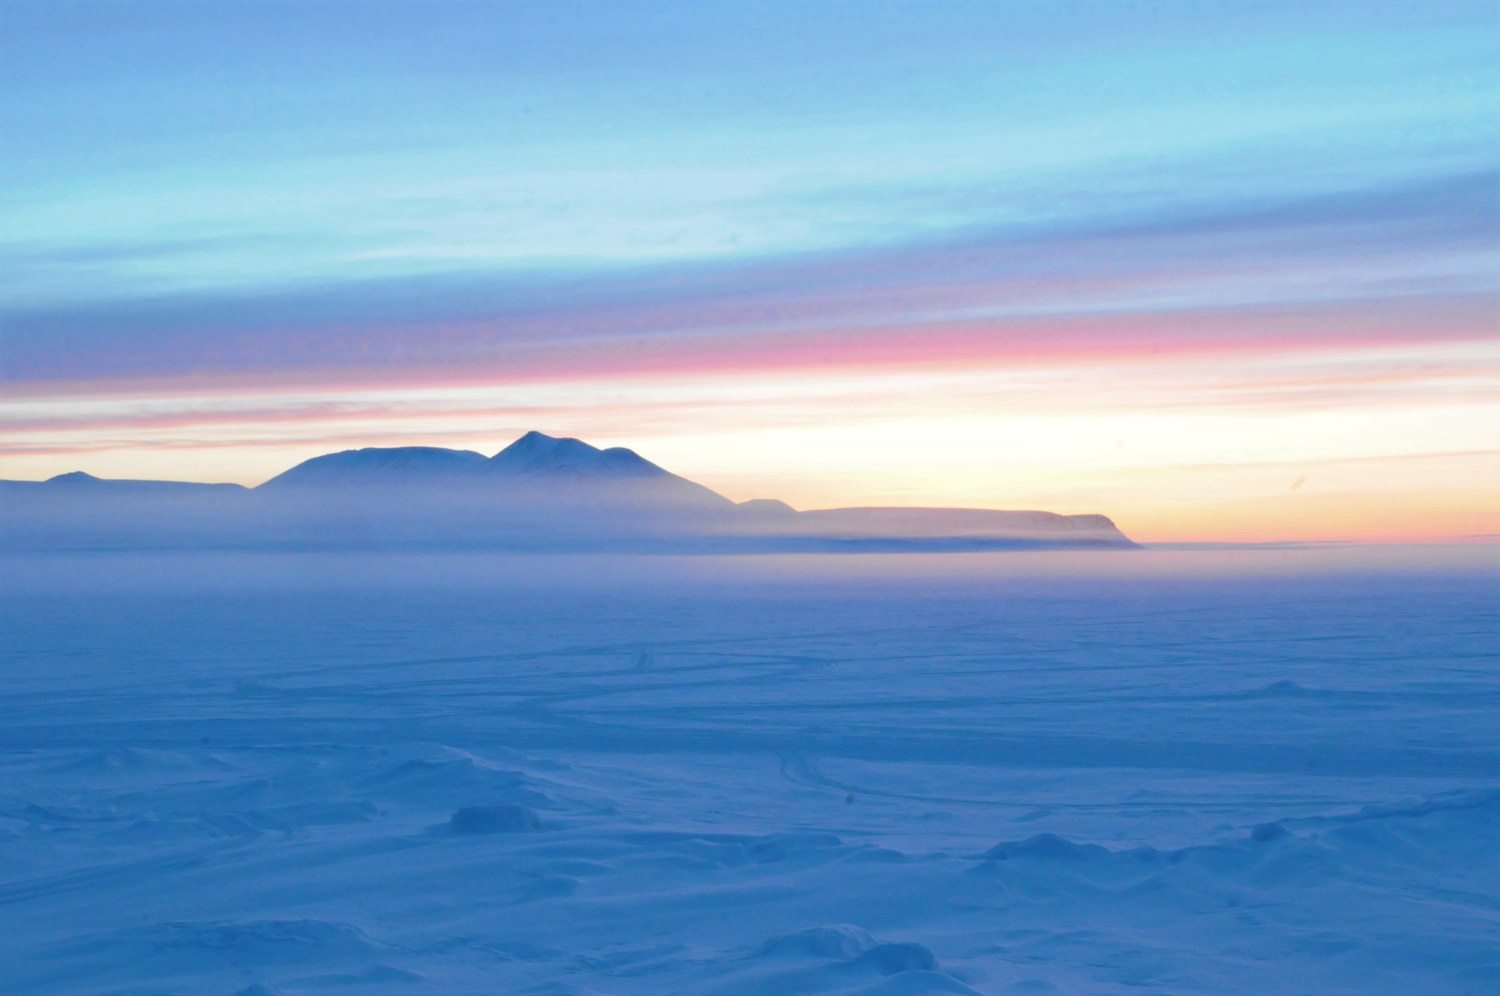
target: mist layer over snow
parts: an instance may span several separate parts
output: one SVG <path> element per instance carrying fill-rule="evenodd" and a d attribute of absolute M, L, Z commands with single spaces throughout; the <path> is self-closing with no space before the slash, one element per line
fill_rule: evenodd
<path fill-rule="evenodd" d="M 11 992 L 767 993 L 1090 992 L 1488 992 L 1500 985 L 1500 741 L 1495 548 L 1414 551 L 1314 549 L 835 557 L 699 557 L 263 554 L 12 554 L 0 579 L 4 695 L 0 697 L 0 960 Z"/>

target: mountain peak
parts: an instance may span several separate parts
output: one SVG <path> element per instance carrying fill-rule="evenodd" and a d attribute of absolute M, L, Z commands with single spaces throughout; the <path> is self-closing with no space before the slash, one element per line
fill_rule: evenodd
<path fill-rule="evenodd" d="M 501 460 L 506 463 L 533 460 L 586 459 L 602 451 L 573 437 L 555 437 L 532 429 L 496 454 L 491 460 Z"/>
<path fill-rule="evenodd" d="M 555 437 L 534 430 L 528 432 L 491 458 L 489 465 L 497 471 L 527 476 L 628 477 L 667 476 L 667 472 L 628 449 L 617 447 L 602 450 L 575 438 Z"/>
<path fill-rule="evenodd" d="M 575 444 L 590 450 L 598 449 L 572 437 L 557 437 L 535 430 L 529 430 L 502 450 L 519 450 L 552 449 L 562 445 Z"/>
<path fill-rule="evenodd" d="M 48 479 L 46 483 L 59 483 L 64 484 L 87 483 L 97 482 L 101 479 L 82 471 L 74 471 L 61 474 Z"/>

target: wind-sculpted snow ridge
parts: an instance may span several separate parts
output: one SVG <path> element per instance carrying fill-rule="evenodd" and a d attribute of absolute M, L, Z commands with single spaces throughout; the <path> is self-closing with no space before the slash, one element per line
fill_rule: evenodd
<path fill-rule="evenodd" d="M 436 993 L 1492 993 L 1500 982 L 1499 688 L 1491 574 L 1418 570 L 1167 575 L 1016 574 L 1017 557 L 811 559 L 768 573 L 769 558 L 576 558 L 438 558 L 430 556 L 19 556 L 0 578 L 6 695 L 0 697 L 0 949 L 7 993 Z M 1271 561 L 1344 557 L 1345 551 L 1303 551 Z"/>
<path fill-rule="evenodd" d="M 529 432 L 493 456 L 433 447 L 367 448 L 314 457 L 250 490 L 233 485 L 101 480 L 78 471 L 43 482 L 0 482 L 0 549 L 456 549 L 734 553 L 956 551 L 999 549 L 1130 547 L 1131 543 L 1105 516 L 956 509 L 836 509 L 800 512 L 781 502 L 767 499 L 736 504 L 702 485 L 674 475 L 626 448 L 599 449 L 579 440 Z"/>

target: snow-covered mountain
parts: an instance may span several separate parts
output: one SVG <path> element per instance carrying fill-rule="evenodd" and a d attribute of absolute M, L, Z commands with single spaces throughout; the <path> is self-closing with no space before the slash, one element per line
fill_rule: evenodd
<path fill-rule="evenodd" d="M 432 447 L 400 447 L 396 448 L 366 448 L 323 455 L 303 462 L 262 484 L 259 488 L 273 490 L 288 488 L 439 484 L 473 475 L 488 462 L 481 453 Z"/>
<path fill-rule="evenodd" d="M 488 459 L 478 452 L 427 447 L 371 448 L 345 451 L 312 458 L 265 482 L 256 491 L 380 489 L 425 490 L 464 500 L 480 498 L 509 503 L 621 504 L 641 511 L 656 506 L 729 507 L 732 503 L 709 489 L 668 472 L 624 447 L 601 449 L 577 439 L 551 436 L 532 430 Z"/>
<path fill-rule="evenodd" d="M 408 545 L 471 548 L 544 549 L 607 548 L 742 551 L 945 550 L 1014 547 L 1129 547 L 1133 544 L 1105 516 L 977 509 L 869 508 L 799 511 L 773 498 L 734 503 L 704 486 L 675 475 L 626 448 L 600 449 L 578 439 L 554 437 L 533 430 L 489 458 L 478 452 L 430 447 L 365 448 L 324 455 L 302 462 L 255 488 L 175 482 L 101 480 L 79 471 L 42 482 L 0 482 L 0 546 L 40 548 L 91 546 L 262 546 L 376 548 Z"/>
<path fill-rule="evenodd" d="M 210 484 L 190 482 L 120 479 L 103 479 L 82 471 L 75 471 L 55 476 L 43 482 L 0 481 L 0 487 L 44 488 L 53 500 L 70 496 L 96 497 L 106 495 L 134 494 L 139 495 L 195 495 L 233 493 L 247 491 L 242 485 L 229 483 Z"/>
<path fill-rule="evenodd" d="M 531 430 L 488 460 L 486 468 L 490 473 L 533 478 L 558 477 L 619 479 L 628 478 L 666 478 L 675 476 L 641 457 L 633 451 L 622 447 L 599 449 L 578 439 L 553 437 Z"/>
<path fill-rule="evenodd" d="M 734 507 L 731 501 L 707 488 L 665 470 L 623 446 L 601 449 L 577 439 L 554 437 L 531 430 L 495 455 L 483 467 L 484 476 L 499 482 L 523 500 L 556 500 L 627 505 L 639 511 L 688 509 L 720 511 Z"/>

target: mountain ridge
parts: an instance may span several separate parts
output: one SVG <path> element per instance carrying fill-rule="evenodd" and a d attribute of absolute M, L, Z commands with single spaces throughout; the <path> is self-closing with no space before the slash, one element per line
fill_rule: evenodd
<path fill-rule="evenodd" d="M 1051 546 L 1134 547 L 1107 516 L 1026 510 L 884 507 L 799 510 L 776 499 L 754 499 L 738 504 L 702 485 L 674 474 L 625 447 L 598 448 L 581 440 L 530 431 L 494 454 L 427 446 L 359 448 L 312 457 L 252 488 L 231 484 L 100 479 L 80 470 L 39 482 L 0 482 L 6 514 L 0 522 L 0 543 L 24 542 L 28 529 L 63 543 L 82 537 L 152 539 L 156 531 L 190 542 L 214 541 L 359 546 L 418 544 L 552 549 L 574 544 L 703 547 L 724 550 L 937 550 Z"/>

